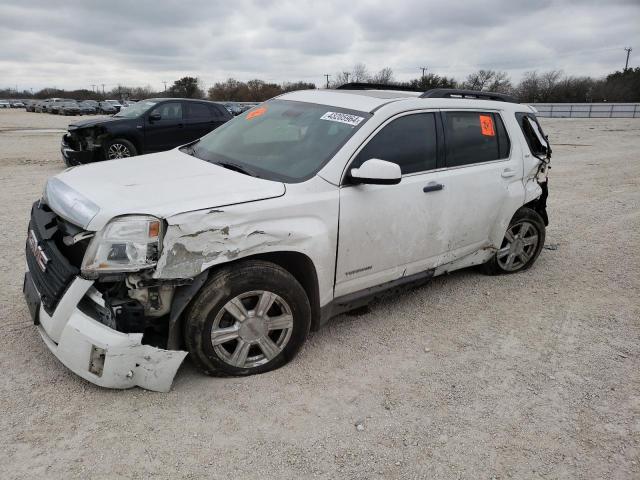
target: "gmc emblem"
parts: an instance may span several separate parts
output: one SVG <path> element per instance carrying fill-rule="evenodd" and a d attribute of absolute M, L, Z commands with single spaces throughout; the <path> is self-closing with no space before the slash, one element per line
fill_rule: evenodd
<path fill-rule="evenodd" d="M 28 239 L 28 244 L 40 269 L 44 272 L 46 270 L 49 260 L 43 250 L 38 244 L 37 239 L 33 230 L 29 230 Z"/>

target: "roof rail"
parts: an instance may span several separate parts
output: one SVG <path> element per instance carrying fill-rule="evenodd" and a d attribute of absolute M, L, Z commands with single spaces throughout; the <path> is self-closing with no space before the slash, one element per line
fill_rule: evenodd
<path fill-rule="evenodd" d="M 352 82 L 350 83 L 346 83 L 340 86 L 336 87 L 336 89 L 343 90 L 383 90 L 402 91 L 419 92 L 423 92 L 423 90 L 408 86 L 389 84 L 364 83 L 362 82 Z"/>
<path fill-rule="evenodd" d="M 510 95 L 493 92 L 480 91 L 460 89 L 438 88 L 425 91 L 419 98 L 451 98 L 474 99 L 478 99 L 500 101 L 512 103 L 519 103 L 518 99 Z"/>

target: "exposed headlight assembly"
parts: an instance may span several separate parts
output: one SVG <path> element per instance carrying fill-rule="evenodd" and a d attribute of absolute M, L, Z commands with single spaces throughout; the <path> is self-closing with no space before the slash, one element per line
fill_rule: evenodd
<path fill-rule="evenodd" d="M 152 267 L 156 265 L 161 248 L 163 224 L 158 218 L 150 216 L 132 215 L 115 218 L 109 222 L 101 231 L 97 232 L 91 241 L 83 259 L 82 268 L 82 273 L 90 276 L 105 272 L 130 272 Z"/>

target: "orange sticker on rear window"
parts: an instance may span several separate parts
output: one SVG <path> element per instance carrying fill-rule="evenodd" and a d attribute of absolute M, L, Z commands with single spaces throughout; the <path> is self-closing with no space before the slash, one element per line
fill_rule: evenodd
<path fill-rule="evenodd" d="M 479 115 L 480 122 L 482 135 L 489 136 L 495 136 L 495 132 L 493 120 L 490 115 Z"/>
<path fill-rule="evenodd" d="M 246 119 L 249 120 L 262 115 L 266 113 L 267 109 L 266 107 L 260 107 L 253 110 L 248 113 Z"/>

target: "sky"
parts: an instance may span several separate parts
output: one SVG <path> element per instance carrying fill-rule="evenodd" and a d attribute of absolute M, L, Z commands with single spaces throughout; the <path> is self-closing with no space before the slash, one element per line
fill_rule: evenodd
<path fill-rule="evenodd" d="M 599 77 L 623 68 L 626 54 L 623 47 L 633 47 L 629 66 L 640 66 L 640 0 L 565 0 L 485 0 L 481 1 L 399 0 L 324 0 L 320 1 L 252 0 L 152 0 L 0 0 L 0 88 L 37 89 L 48 87 L 74 89 L 105 85 L 106 91 L 119 85 L 148 86 L 160 90 L 182 76 L 198 76 L 205 88 L 231 77 L 244 81 L 255 78 L 276 82 L 303 81 L 324 85 L 325 75 L 350 70 L 355 63 L 364 63 L 371 73 L 390 66 L 397 81 L 419 77 L 423 66 L 432 72 L 461 80 L 477 69 L 506 70 L 515 82 L 527 71 L 563 70 L 567 74 Z"/>

